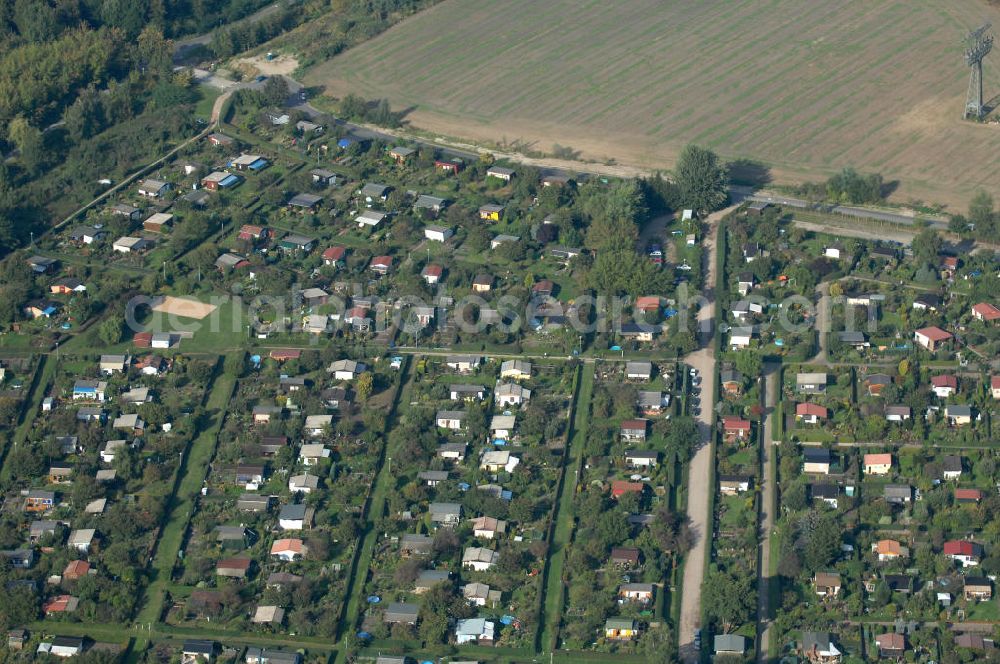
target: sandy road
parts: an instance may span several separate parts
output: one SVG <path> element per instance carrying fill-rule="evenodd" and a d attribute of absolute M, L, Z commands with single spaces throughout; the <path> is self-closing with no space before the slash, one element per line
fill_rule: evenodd
<path fill-rule="evenodd" d="M 687 364 L 698 371 L 702 379 L 701 392 L 702 396 L 701 411 L 697 418 L 701 440 L 690 462 L 687 501 L 687 513 L 695 541 L 686 558 L 682 583 L 682 596 L 678 639 L 680 656 L 684 662 L 697 662 L 700 654 L 694 647 L 694 633 L 701 625 L 701 590 L 705 571 L 706 553 L 713 534 L 713 519 L 709 510 L 710 496 L 715 489 L 714 483 L 709 482 L 713 460 L 712 432 L 715 400 L 716 364 L 713 340 L 713 327 L 716 277 L 718 269 L 716 247 L 719 221 L 736 206 L 711 214 L 707 220 L 710 229 L 704 243 L 708 261 L 705 279 L 704 300 L 697 316 L 701 349 L 690 354 L 685 359 Z"/>
<path fill-rule="evenodd" d="M 830 282 L 822 282 L 816 287 L 815 292 L 817 297 L 816 310 L 817 353 L 811 361 L 817 363 L 828 363 L 828 357 L 829 335 L 831 331 L 831 313 L 832 303 L 830 297 Z"/>
<path fill-rule="evenodd" d="M 766 416 L 759 444 L 760 448 L 761 480 L 761 507 L 759 517 L 758 603 L 758 661 L 762 664 L 768 661 L 768 645 L 770 640 L 771 616 L 774 607 L 770 606 L 770 585 L 773 581 L 770 572 L 771 562 L 770 535 L 774 528 L 776 501 L 776 479 L 775 450 L 773 444 L 773 438 L 777 391 L 777 381 L 780 365 L 767 363 L 764 367 L 765 385 L 765 396 L 764 403 Z"/>

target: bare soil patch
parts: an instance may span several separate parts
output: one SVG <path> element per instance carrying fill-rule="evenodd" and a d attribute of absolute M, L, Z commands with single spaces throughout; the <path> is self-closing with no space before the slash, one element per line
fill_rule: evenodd
<path fill-rule="evenodd" d="M 298 67 L 298 61 L 294 56 L 283 54 L 267 61 L 266 55 L 260 55 L 238 59 L 234 65 L 246 75 L 251 77 L 259 75 L 271 76 L 276 75 L 291 75 Z"/>
<path fill-rule="evenodd" d="M 151 307 L 152 311 L 165 313 L 182 317 L 200 320 L 208 316 L 219 307 L 215 305 L 203 303 L 196 300 L 171 296 L 165 296 L 157 300 Z"/>

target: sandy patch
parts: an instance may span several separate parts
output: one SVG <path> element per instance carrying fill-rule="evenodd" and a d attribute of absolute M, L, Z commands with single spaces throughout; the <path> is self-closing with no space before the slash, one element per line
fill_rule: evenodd
<path fill-rule="evenodd" d="M 151 307 L 152 311 L 160 312 L 198 320 L 202 319 L 208 316 L 218 308 L 217 305 L 203 303 L 196 300 L 171 296 L 165 296 L 157 300 L 155 304 Z"/>
<path fill-rule="evenodd" d="M 282 54 L 269 61 L 267 59 L 265 55 L 260 55 L 246 58 L 242 58 L 236 61 L 236 65 L 241 71 L 250 76 L 263 75 L 269 76 L 276 75 L 289 75 L 298 68 L 298 61 L 294 56 Z"/>

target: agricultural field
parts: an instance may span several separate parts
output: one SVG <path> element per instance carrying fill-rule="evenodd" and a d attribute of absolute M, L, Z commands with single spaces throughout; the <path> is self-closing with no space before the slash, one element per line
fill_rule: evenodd
<path fill-rule="evenodd" d="M 675 0 L 641 0 L 623 5 L 577 1 L 484 3 L 473 0 L 448 0 L 402 23 L 370 41 L 309 70 L 304 81 L 338 97 L 351 92 L 367 98 L 388 98 L 413 126 L 446 135 L 551 153 L 554 142 L 589 158 L 645 167 L 669 167 L 683 145 L 693 142 L 713 148 L 728 158 L 753 158 L 769 164 L 776 180 L 820 179 L 845 166 L 881 173 L 890 181 L 899 180 L 895 200 L 919 199 L 963 208 L 977 187 L 991 188 L 988 173 L 997 165 L 1000 134 L 994 125 L 979 126 L 961 121 L 967 74 L 960 49 L 964 33 L 984 20 L 1000 21 L 1000 11 L 978 1 L 905 2 L 901 0 L 815 5 L 783 0 L 768 2 L 686 3 Z M 984 75 L 987 99 L 996 93 L 997 64 L 986 58 Z"/>

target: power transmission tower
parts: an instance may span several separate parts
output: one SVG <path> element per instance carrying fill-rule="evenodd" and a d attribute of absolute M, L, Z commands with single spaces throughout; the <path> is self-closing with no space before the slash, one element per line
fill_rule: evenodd
<path fill-rule="evenodd" d="M 965 57 L 966 63 L 971 69 L 964 118 L 980 120 L 984 116 L 983 98 L 983 84 L 982 63 L 984 58 L 991 52 L 994 38 L 992 34 L 988 34 L 992 24 L 988 22 L 967 35 L 965 42 Z"/>

